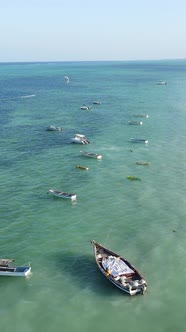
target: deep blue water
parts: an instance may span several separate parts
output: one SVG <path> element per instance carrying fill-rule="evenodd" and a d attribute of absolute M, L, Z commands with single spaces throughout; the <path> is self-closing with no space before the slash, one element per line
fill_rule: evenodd
<path fill-rule="evenodd" d="M 149 332 L 184 331 L 185 326 L 184 313 L 185 293 L 184 284 L 186 252 L 185 227 L 186 210 L 185 199 L 186 179 L 185 175 L 186 107 L 186 60 L 181 60 L 167 61 L 95 62 L 17 63 L 0 63 L 0 147 L 1 151 L 0 166 L 0 214 L 1 258 L 16 258 L 17 264 L 31 263 L 32 275 L 29 279 L 1 277 L 1 304 L 0 308 L 1 326 L 4 332 L 15 331 L 23 332 L 58 331 L 62 329 L 68 331 L 120 331 L 122 327 L 129 331 Z M 129 259 L 147 279 L 148 289 L 144 296 L 129 297 L 107 282 L 96 268 L 90 239 L 94 239 Z M 51 197 L 47 192 L 49 188 L 77 193 L 77 202 Z M 87 146 L 69 144 L 70 138 L 77 133 L 85 134 L 91 143 Z M 138 113 L 149 114 L 149 118 L 144 118 L 142 127 L 129 125 L 127 121 L 139 119 L 133 116 Z M 87 159 L 79 153 L 83 150 L 103 154 L 103 160 Z M 146 145 L 131 143 L 130 137 L 145 138 L 150 142 Z M 49 132 L 45 129 L 50 125 L 63 126 L 63 132 Z M 151 162 L 149 166 L 135 165 L 140 160 Z M 89 167 L 88 172 L 75 168 L 77 164 Z M 128 175 L 140 177 L 142 181 L 129 181 Z M 93 107 L 87 111 L 79 109 L 85 103 Z M 155 85 L 160 80 L 168 82 L 166 86 Z M 102 105 L 92 105 L 93 100 L 100 100 Z M 68 85 L 65 79 L 66 74 L 70 80 Z"/>

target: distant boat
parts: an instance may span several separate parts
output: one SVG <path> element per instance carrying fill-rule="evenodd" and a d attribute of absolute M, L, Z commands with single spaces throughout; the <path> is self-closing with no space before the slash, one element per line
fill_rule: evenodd
<path fill-rule="evenodd" d="M 150 165 L 150 162 L 142 161 L 137 161 L 136 164 L 139 165 L 146 165 L 144 166 Z"/>
<path fill-rule="evenodd" d="M 102 159 L 102 155 L 100 154 L 92 153 L 88 152 L 80 151 L 80 153 L 87 157 L 89 157 L 97 159 Z"/>
<path fill-rule="evenodd" d="M 24 276 L 24 277 L 28 276 L 31 272 L 31 267 L 29 266 L 17 266 L 10 264 L 16 260 L 12 259 L 0 259 L 0 276 L 16 276 L 14 277 L 20 276 Z"/>
<path fill-rule="evenodd" d="M 144 294 L 147 288 L 147 283 L 140 273 L 128 260 L 116 253 L 106 248 L 100 244 L 93 240 L 91 242 L 93 245 L 95 260 L 98 268 L 107 279 L 120 289 L 125 292 L 132 296 L 138 294 Z"/>
<path fill-rule="evenodd" d="M 150 116 L 147 114 L 134 114 L 135 117 L 139 117 L 148 118 Z"/>
<path fill-rule="evenodd" d="M 132 176 L 127 176 L 128 179 L 132 180 L 136 180 L 140 181 L 142 180 L 138 177 Z"/>
<path fill-rule="evenodd" d="M 64 76 L 65 80 L 66 78 L 66 82 L 68 85 L 70 81 L 68 76 Z"/>
<path fill-rule="evenodd" d="M 159 81 L 155 83 L 158 85 L 167 85 L 167 82 L 163 81 Z"/>
<path fill-rule="evenodd" d="M 57 127 L 52 125 L 48 127 L 47 126 L 47 131 L 61 131 L 64 129 L 61 127 Z"/>
<path fill-rule="evenodd" d="M 133 125 L 141 125 L 144 123 L 141 121 L 129 121 L 128 124 Z"/>
<path fill-rule="evenodd" d="M 99 101 L 93 101 L 93 104 L 100 105 L 102 103 Z"/>
<path fill-rule="evenodd" d="M 89 168 L 84 166 L 78 165 L 77 165 L 74 167 L 84 170 L 88 170 Z"/>
<path fill-rule="evenodd" d="M 92 108 L 90 107 L 92 106 L 84 105 L 79 108 L 83 110 L 88 110 Z"/>
<path fill-rule="evenodd" d="M 134 143 L 143 143 L 147 144 L 148 142 L 148 140 L 146 139 L 132 138 L 129 140 Z"/>
<path fill-rule="evenodd" d="M 90 143 L 87 139 L 85 135 L 79 134 L 75 134 L 73 138 L 71 138 L 71 143 L 85 144 L 89 144 Z"/>
<path fill-rule="evenodd" d="M 48 191 L 50 193 L 54 196 L 61 198 L 69 199 L 74 200 L 76 200 L 76 194 L 68 193 L 55 190 L 51 189 Z"/>

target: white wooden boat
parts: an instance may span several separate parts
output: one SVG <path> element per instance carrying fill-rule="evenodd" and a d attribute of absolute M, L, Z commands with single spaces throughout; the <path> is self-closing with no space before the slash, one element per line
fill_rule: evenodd
<path fill-rule="evenodd" d="M 159 81 L 155 83 L 158 85 L 167 85 L 167 82 L 163 81 Z"/>
<path fill-rule="evenodd" d="M 87 110 L 91 109 L 91 106 L 88 105 L 84 105 L 79 108 L 83 110 Z"/>
<path fill-rule="evenodd" d="M 143 143 L 147 144 L 148 142 L 148 140 L 146 139 L 132 138 L 129 140 L 134 143 Z"/>
<path fill-rule="evenodd" d="M 0 259 L 0 276 L 16 276 L 14 277 L 20 276 L 24 276 L 24 277 L 28 276 L 31 272 L 31 266 L 18 266 L 12 265 L 12 262 L 16 261 L 13 259 Z"/>
<path fill-rule="evenodd" d="M 129 121 L 128 124 L 133 125 L 141 125 L 144 123 L 141 121 Z"/>
<path fill-rule="evenodd" d="M 102 155 L 100 154 L 93 153 L 82 151 L 80 151 L 81 154 L 87 157 L 89 157 L 97 159 L 102 159 Z"/>
<path fill-rule="evenodd" d="M 150 116 L 147 114 L 134 114 L 135 118 L 136 117 L 148 118 Z"/>
<path fill-rule="evenodd" d="M 123 291 L 131 295 L 142 294 L 146 291 L 147 287 L 147 283 L 138 270 L 127 260 L 116 253 L 106 248 L 94 240 L 90 242 L 93 244 L 94 253 L 96 262 L 99 269 L 107 279 L 111 282 L 117 287 Z"/>
<path fill-rule="evenodd" d="M 71 143 L 84 144 L 88 144 L 90 143 L 87 139 L 85 135 L 79 134 L 75 134 L 73 138 L 71 138 Z"/>
<path fill-rule="evenodd" d="M 61 131 L 64 129 L 61 127 L 57 127 L 52 125 L 48 127 L 47 126 L 47 131 Z"/>
<path fill-rule="evenodd" d="M 101 104 L 101 102 L 96 100 L 92 102 L 94 103 L 92 104 L 99 105 Z"/>
<path fill-rule="evenodd" d="M 68 193 L 55 190 L 51 189 L 50 188 L 48 192 L 52 194 L 54 196 L 61 198 L 71 199 L 72 200 L 76 200 L 76 194 Z"/>
<path fill-rule="evenodd" d="M 146 166 L 150 165 L 150 162 L 142 161 L 137 161 L 136 164 L 138 165 L 142 165 Z"/>

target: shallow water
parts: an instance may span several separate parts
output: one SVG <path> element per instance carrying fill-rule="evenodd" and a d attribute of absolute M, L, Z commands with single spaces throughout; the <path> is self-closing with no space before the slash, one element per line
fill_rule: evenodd
<path fill-rule="evenodd" d="M 1 158 L 0 162 L 1 200 L 1 257 L 14 258 L 18 264 L 32 263 L 32 274 L 28 279 L 20 278 L 1 278 L 1 295 L 3 299 L 0 308 L 1 326 L 5 332 L 11 331 L 13 325 L 15 331 L 23 332 L 57 331 L 62 329 L 68 331 L 120 331 L 122 327 L 130 331 L 138 330 L 147 332 L 184 331 L 184 306 L 185 292 L 184 288 L 185 252 L 185 189 L 186 185 L 185 170 L 185 142 L 186 98 L 185 94 L 186 82 L 185 75 L 186 61 L 178 61 L 56 63 L 0 64 L 0 84 Z M 92 238 L 124 256 L 134 264 L 147 279 L 148 289 L 144 296 L 130 297 L 114 287 L 99 272 L 96 267 L 90 242 Z M 74 204 L 68 200 L 51 197 L 46 191 L 51 188 L 77 194 L 77 200 Z M 69 143 L 71 137 L 76 133 L 85 134 L 92 144 L 84 146 Z M 128 125 L 128 120 L 136 120 L 136 113 L 148 114 L 150 118 L 142 118 L 143 126 Z M 83 150 L 103 154 L 103 160 L 88 159 L 79 153 Z M 145 138 L 149 140 L 148 144 L 130 143 L 130 137 Z M 45 129 L 50 125 L 62 126 L 64 130 L 60 132 L 49 132 Z M 126 179 L 128 175 L 140 177 L 142 181 L 133 181 Z M 149 166 L 135 165 L 140 160 L 151 162 Z M 75 168 L 77 164 L 89 167 L 88 172 Z M 79 109 L 84 104 L 89 104 L 93 107 L 88 111 Z M 165 80 L 169 83 L 165 86 L 155 85 L 158 80 Z M 100 100 L 102 105 L 92 105 L 93 100 Z M 70 78 L 70 83 L 66 85 L 65 74 Z"/>

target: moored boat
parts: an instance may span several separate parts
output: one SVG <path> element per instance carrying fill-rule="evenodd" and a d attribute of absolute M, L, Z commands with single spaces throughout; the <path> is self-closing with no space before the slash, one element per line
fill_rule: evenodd
<path fill-rule="evenodd" d="M 138 270 L 127 260 L 123 257 L 98 243 L 93 240 L 91 242 L 93 245 L 94 252 L 96 263 L 99 269 L 107 279 L 111 282 L 117 287 L 123 291 L 131 295 L 135 295 L 139 293 L 143 295 L 147 288 L 147 283 Z"/>
<path fill-rule="evenodd" d="M 12 265 L 12 262 L 16 261 L 13 259 L 0 259 L 0 276 L 16 276 L 14 277 L 20 276 L 25 277 L 29 275 L 30 275 L 31 271 L 31 266 L 18 266 Z"/>
<path fill-rule="evenodd" d="M 71 143 L 84 144 L 88 144 L 90 143 L 87 139 L 85 135 L 79 134 L 75 134 L 73 138 L 71 138 Z"/>
<path fill-rule="evenodd" d="M 167 82 L 165 81 L 159 81 L 155 83 L 158 85 L 167 85 Z"/>
<path fill-rule="evenodd" d="M 48 192 L 52 194 L 54 196 L 61 198 L 69 199 L 74 200 L 76 200 L 76 194 L 69 193 L 63 192 L 57 190 L 49 189 Z"/>
<path fill-rule="evenodd" d="M 150 165 L 150 162 L 142 161 L 137 161 L 136 164 L 139 165 L 143 165 L 147 166 Z"/>
<path fill-rule="evenodd" d="M 61 127 L 57 127 L 52 125 L 48 127 L 47 126 L 47 131 L 61 131 L 64 129 Z"/>
<path fill-rule="evenodd" d="M 144 123 L 141 121 L 129 121 L 128 124 L 133 125 L 141 125 Z"/>
<path fill-rule="evenodd" d="M 83 110 L 87 110 L 91 109 L 91 106 L 88 105 L 84 105 L 79 108 Z"/>
<path fill-rule="evenodd" d="M 85 166 L 77 165 L 74 167 L 84 170 L 88 170 L 89 168 Z"/>
<path fill-rule="evenodd" d="M 99 105 L 101 104 L 101 102 L 96 100 L 92 102 L 94 103 L 92 104 Z"/>
<path fill-rule="evenodd" d="M 102 155 L 100 154 L 93 153 L 82 151 L 80 151 L 81 154 L 87 157 L 89 157 L 97 159 L 102 159 Z"/>
<path fill-rule="evenodd" d="M 127 176 L 128 179 L 132 180 L 136 180 L 141 181 L 141 178 L 134 176 Z"/>
<path fill-rule="evenodd" d="M 146 139 L 132 138 L 129 140 L 134 143 L 143 143 L 147 144 L 148 142 L 148 140 Z"/>
<path fill-rule="evenodd" d="M 134 114 L 135 118 L 136 117 L 148 118 L 150 116 L 147 114 Z"/>

